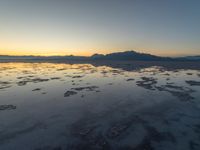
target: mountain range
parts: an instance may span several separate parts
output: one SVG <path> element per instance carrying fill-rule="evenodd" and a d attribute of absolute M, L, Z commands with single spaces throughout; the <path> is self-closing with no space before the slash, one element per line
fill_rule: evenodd
<path fill-rule="evenodd" d="M 119 52 L 107 54 L 106 55 L 100 54 L 95 54 L 91 56 L 75 56 L 71 55 L 67 56 L 16 56 L 0 55 L 0 60 L 49 60 L 47 61 L 54 60 L 93 60 L 111 60 L 115 61 L 119 60 L 122 61 L 126 60 L 131 61 L 129 60 L 136 61 L 173 61 L 177 60 L 182 61 L 200 61 L 200 56 L 192 56 L 173 58 L 169 57 L 165 57 L 157 56 L 145 53 L 141 53 L 134 51 L 127 51 L 123 52 Z"/>

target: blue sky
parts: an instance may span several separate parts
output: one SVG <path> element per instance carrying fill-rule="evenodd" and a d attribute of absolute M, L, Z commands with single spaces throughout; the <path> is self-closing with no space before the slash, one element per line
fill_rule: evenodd
<path fill-rule="evenodd" d="M 200 0 L 100 0 L 14 0 L 0 0 L 0 18 L 1 22 L 0 29 L 0 54 L 15 54 L 24 55 L 28 54 L 39 55 L 66 55 L 70 54 L 79 55 L 90 55 L 94 53 L 107 53 L 128 50 L 132 50 L 166 56 L 200 55 Z"/>

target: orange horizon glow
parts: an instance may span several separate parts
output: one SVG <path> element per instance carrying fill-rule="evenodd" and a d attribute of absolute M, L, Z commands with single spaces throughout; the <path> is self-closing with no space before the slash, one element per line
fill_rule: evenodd
<path fill-rule="evenodd" d="M 0 3 L 0 17 L 1 21 L 0 30 L 0 55 L 11 55 L 56 56 L 72 55 L 77 56 L 90 56 L 96 53 L 101 54 L 106 54 L 133 50 L 142 53 L 146 53 L 159 56 L 173 57 L 182 56 L 200 55 L 200 32 L 199 28 L 200 24 L 200 11 L 199 7 L 200 1 L 188 2 L 157 1 L 153 2 L 148 0 L 142 1 L 133 1 L 129 0 L 125 2 L 111 1 L 92 1 L 88 0 L 84 1 L 40 1 L 30 0 L 25 2 L 24 0 L 2 0 Z"/>
<path fill-rule="evenodd" d="M 64 50 L 6 50 L 0 49 L 0 55 L 17 56 L 65 56 L 69 55 L 84 56 L 90 56 L 94 53 L 84 51 L 80 51 Z"/>
<path fill-rule="evenodd" d="M 34 51 L 36 50 L 32 50 L 26 51 L 28 50 L 4 50 L 0 49 L 0 55 L 17 56 L 67 56 L 71 55 L 78 56 L 90 56 L 96 53 L 101 54 L 106 54 L 116 52 L 121 52 L 129 50 L 133 50 L 140 53 L 146 53 L 154 55 L 161 56 L 172 57 L 181 56 L 194 55 L 192 54 L 186 53 L 178 54 L 176 51 L 169 53 L 157 50 L 153 50 L 139 49 L 140 48 L 134 49 L 134 48 L 132 49 L 119 49 L 101 50 L 93 50 L 89 51 L 85 50 L 74 50 L 76 51 L 70 50 L 40 50 Z"/>

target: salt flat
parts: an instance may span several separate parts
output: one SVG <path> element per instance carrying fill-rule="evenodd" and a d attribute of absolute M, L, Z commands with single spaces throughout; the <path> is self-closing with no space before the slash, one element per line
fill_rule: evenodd
<path fill-rule="evenodd" d="M 40 150 L 94 150 L 92 149 L 105 150 L 113 149 L 120 150 L 139 150 L 143 149 L 154 150 L 166 150 L 170 149 L 177 150 L 190 150 L 200 149 L 200 68 L 198 63 L 192 62 L 131 62 L 51 62 L 1 62 L 0 67 L 0 148 L 2 150 Z"/>

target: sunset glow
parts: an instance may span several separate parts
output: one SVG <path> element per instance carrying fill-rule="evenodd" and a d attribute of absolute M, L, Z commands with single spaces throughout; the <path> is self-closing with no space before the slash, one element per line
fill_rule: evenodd
<path fill-rule="evenodd" d="M 200 13 L 200 0 L 0 0 L 0 114 L 0 150 L 200 150 Z"/>
<path fill-rule="evenodd" d="M 43 55 L 47 56 L 52 55 L 79 55 L 88 56 L 97 53 L 107 54 L 107 53 L 130 50 L 135 50 L 139 52 L 151 53 L 155 55 L 168 56 L 200 55 L 200 24 L 199 17 L 200 11 L 198 6 L 199 2 L 195 1 L 190 2 L 188 1 L 159 1 L 155 0 L 151 1 L 135 1 L 125 0 L 122 5 L 119 0 L 115 1 L 79 1 L 48 1 L 48 4 L 44 1 L 24 0 L 0 0 L 0 17 L 1 21 L 0 32 L 0 55 Z"/>

